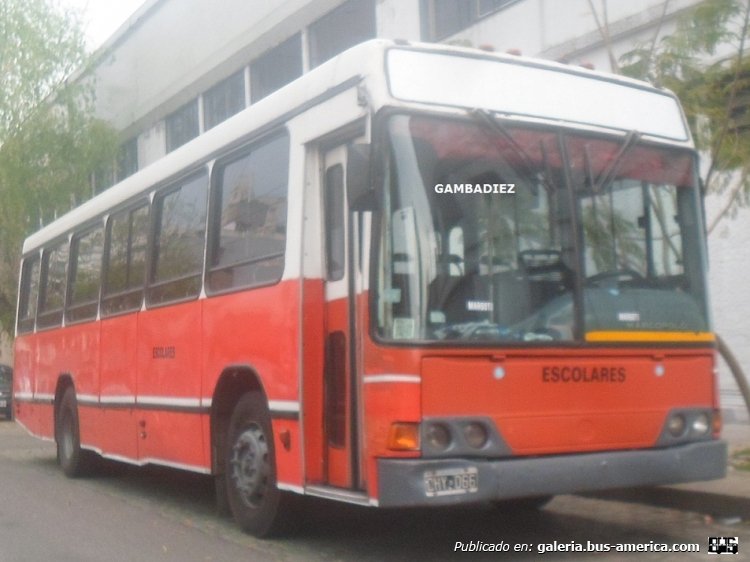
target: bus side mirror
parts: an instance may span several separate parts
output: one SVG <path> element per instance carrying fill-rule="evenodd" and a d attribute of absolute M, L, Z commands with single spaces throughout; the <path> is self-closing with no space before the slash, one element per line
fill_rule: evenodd
<path fill-rule="evenodd" d="M 370 173 L 370 165 L 371 145 L 366 143 L 357 143 L 348 145 L 347 150 L 347 162 L 346 175 L 347 195 L 350 209 L 354 211 L 359 211 L 372 210 L 375 205 L 374 189 L 372 189 Z"/>

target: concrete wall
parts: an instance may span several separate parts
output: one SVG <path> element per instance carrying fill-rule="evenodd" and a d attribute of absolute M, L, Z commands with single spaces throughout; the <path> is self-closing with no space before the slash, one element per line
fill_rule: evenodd
<path fill-rule="evenodd" d="M 715 328 L 728 345 L 750 377 L 750 292 L 747 281 L 750 276 L 750 209 L 745 208 L 721 221 L 708 238 L 709 256 L 709 276 L 712 308 Z M 721 363 L 720 368 L 721 375 L 720 382 L 722 405 L 727 413 L 726 418 L 748 420 L 748 414 L 743 400 L 735 382 L 725 364 Z M 716 216 L 723 202 L 715 197 L 708 197 L 706 201 L 707 214 L 709 218 Z"/>
<path fill-rule="evenodd" d="M 523 54 L 574 63 L 593 62 L 599 70 L 610 70 L 605 44 L 587 0 L 521 0 L 482 20 L 478 24 L 451 37 L 447 41 L 466 42 L 475 46 L 492 44 L 498 52 L 518 48 Z M 650 39 L 662 16 L 664 0 L 630 0 L 626 2 L 608 0 L 607 25 L 617 57 L 630 49 L 639 41 Z M 685 8 L 695 4 L 701 0 L 671 0 L 668 6 L 667 21 Z M 600 0 L 594 0 L 601 25 L 605 22 Z"/>
<path fill-rule="evenodd" d="M 102 48 L 101 57 L 95 73 L 97 114 L 111 122 L 121 132 L 123 140 L 138 135 L 138 155 L 141 168 L 165 155 L 164 117 L 226 77 L 247 65 L 261 54 L 300 31 L 303 35 L 303 46 L 308 25 L 342 3 L 342 0 L 266 0 L 262 2 L 249 2 L 245 0 L 224 0 L 215 3 L 202 0 L 153 0 L 144 5 L 131 21 Z M 419 0 L 381 0 L 376 2 L 377 35 L 386 38 L 419 38 Z"/>

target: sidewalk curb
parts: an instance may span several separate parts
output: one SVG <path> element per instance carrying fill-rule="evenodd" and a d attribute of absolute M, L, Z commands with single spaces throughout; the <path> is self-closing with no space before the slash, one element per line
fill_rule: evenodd
<path fill-rule="evenodd" d="M 586 494 L 582 495 L 588 497 L 632 503 L 646 504 L 652 506 L 690 511 L 709 516 L 718 521 L 739 518 L 743 520 L 750 520 L 750 499 L 744 496 L 701 490 L 679 488 L 674 486 L 662 486 L 645 488 L 622 489 Z"/>

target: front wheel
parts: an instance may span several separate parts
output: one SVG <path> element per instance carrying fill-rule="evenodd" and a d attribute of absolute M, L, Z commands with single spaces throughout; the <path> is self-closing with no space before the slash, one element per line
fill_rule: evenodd
<path fill-rule="evenodd" d="M 92 470 L 96 461 L 95 453 L 82 449 L 80 443 L 79 421 L 76 396 L 73 388 L 69 386 L 64 393 L 59 408 L 56 421 L 57 460 L 66 476 L 74 478 L 89 474 Z"/>
<path fill-rule="evenodd" d="M 288 522 L 289 510 L 288 506 L 289 498 L 277 488 L 273 436 L 270 418 L 265 401 L 259 392 L 248 392 L 242 396 L 233 411 L 230 422 L 226 450 L 226 484 L 229 507 L 236 521 L 244 531 L 259 537 L 269 536 L 283 531 Z"/>

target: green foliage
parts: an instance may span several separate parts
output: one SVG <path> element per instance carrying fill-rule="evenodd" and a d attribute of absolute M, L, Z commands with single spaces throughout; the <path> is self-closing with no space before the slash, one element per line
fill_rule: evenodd
<path fill-rule="evenodd" d="M 746 471 L 750 471 L 750 448 L 744 448 L 739 450 L 733 451 L 730 455 L 730 463 L 733 468 L 740 470 Z"/>
<path fill-rule="evenodd" d="M 43 100 L 57 92 L 65 79 L 82 66 L 85 61 L 84 39 L 79 19 L 75 12 L 62 10 L 48 0 L 0 0 L 0 66 L 3 76 L 3 87 L 0 91 L 0 139 L 4 140 L 17 132 L 23 123 L 36 109 Z"/>
<path fill-rule="evenodd" d="M 705 0 L 678 18 L 676 32 L 659 40 L 638 46 L 620 59 L 623 74 L 649 81 L 672 90 L 681 100 L 697 146 L 708 162 L 703 180 L 707 190 L 725 198 L 723 208 L 709 226 L 709 231 L 724 217 L 736 210 L 737 206 L 745 204 L 750 193 L 750 59 L 747 52 L 748 18 L 750 14 L 750 0 Z"/>
<path fill-rule="evenodd" d="M 3 70 L 3 87 L 0 91 L 0 258 L 0 329 L 12 330 L 22 241 L 27 235 L 91 196 L 90 172 L 103 162 L 112 162 L 116 151 L 116 136 L 110 127 L 92 116 L 92 88 L 83 80 L 65 81 L 75 71 L 85 67 L 87 58 L 79 19 L 74 13 L 63 11 L 50 0 L 0 0 L 0 66 Z"/>

